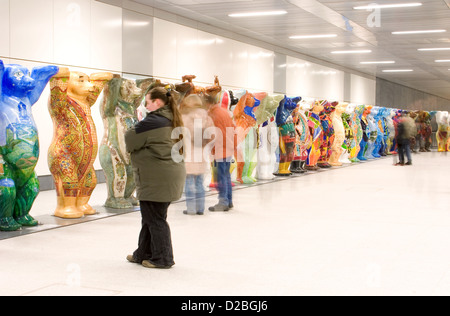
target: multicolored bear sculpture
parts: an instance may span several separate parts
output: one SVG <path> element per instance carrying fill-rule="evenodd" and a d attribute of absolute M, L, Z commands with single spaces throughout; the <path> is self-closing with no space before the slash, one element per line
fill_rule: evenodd
<path fill-rule="evenodd" d="M 97 155 L 98 147 L 98 142 L 95 124 L 91 115 L 91 107 L 96 101 L 105 83 L 113 78 L 112 73 L 99 73 L 89 76 L 79 72 L 70 72 L 68 68 L 62 68 L 51 80 L 51 98 L 49 104 L 49 109 L 54 125 L 54 133 L 53 140 L 48 153 L 48 164 L 54 180 L 57 193 L 57 206 L 54 215 L 61 218 L 80 218 L 86 215 L 92 215 L 97 213 L 88 203 L 97 183 L 97 179 L 93 165 Z"/>
<path fill-rule="evenodd" d="M 39 192 L 39 183 L 34 170 L 39 156 L 39 144 L 37 128 L 33 118 L 31 108 L 39 99 L 50 78 L 59 71 L 57 66 L 51 66 L 35 67 L 30 74 L 27 68 L 19 65 L 5 65 L 0 59 L 0 185 L 0 231 L 14 231 L 19 229 L 23 226 L 35 226 L 39 223 L 28 214 Z"/>

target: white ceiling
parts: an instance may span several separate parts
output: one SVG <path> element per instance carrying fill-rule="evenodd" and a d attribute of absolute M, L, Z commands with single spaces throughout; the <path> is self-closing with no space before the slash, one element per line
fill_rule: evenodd
<path fill-rule="evenodd" d="M 354 1 L 332 0 L 132 0 L 137 2 L 218 27 L 342 66 L 412 87 L 450 100 L 450 63 L 435 63 L 436 59 L 450 59 L 450 51 L 436 51 L 420 52 L 418 48 L 450 48 L 450 0 L 384 0 Z M 403 3 L 418 2 L 424 3 L 421 7 L 382 9 L 379 15 L 380 27 L 369 27 L 367 20 L 374 11 L 354 10 L 353 7 L 375 3 L 382 4 Z M 287 10 L 287 15 L 269 17 L 231 18 L 227 15 L 236 12 Z M 326 33 L 337 34 L 335 38 L 322 39 L 292 40 L 289 36 L 320 34 Z M 396 31 L 430 30 L 445 29 L 446 33 L 412 35 L 391 35 Z M 365 49 L 372 50 L 371 54 L 353 55 L 342 55 L 330 54 L 335 50 L 351 50 L 354 49 Z M 391 65 L 360 65 L 361 61 L 396 61 Z M 414 69 L 412 73 L 383 73 L 387 69 Z"/>

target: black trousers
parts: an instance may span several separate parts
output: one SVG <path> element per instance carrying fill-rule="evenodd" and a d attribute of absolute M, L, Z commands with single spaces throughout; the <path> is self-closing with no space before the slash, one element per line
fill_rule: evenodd
<path fill-rule="evenodd" d="M 142 227 L 139 238 L 139 246 L 133 255 L 135 260 L 140 262 L 147 260 L 154 265 L 161 267 L 170 267 L 175 264 L 173 256 L 173 252 L 170 227 L 167 221 L 167 214 L 170 203 L 151 202 L 145 201 L 140 201 L 141 212 L 142 216 Z"/>

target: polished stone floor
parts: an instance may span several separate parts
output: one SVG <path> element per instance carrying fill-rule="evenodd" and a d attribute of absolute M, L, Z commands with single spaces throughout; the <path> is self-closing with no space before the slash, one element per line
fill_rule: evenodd
<path fill-rule="evenodd" d="M 450 154 L 428 153 L 414 156 L 414 165 L 410 167 L 393 167 L 391 157 L 371 162 L 247 188 L 240 187 L 234 193 L 235 209 L 227 213 L 208 213 L 204 216 L 188 216 L 181 214 L 186 205 L 182 202 L 171 205 L 169 217 L 174 247 L 176 266 L 170 270 L 149 270 L 124 260 L 136 248 L 141 219 L 138 211 L 103 216 L 101 205 L 106 197 L 106 187 L 100 184 L 91 201 L 99 210 L 96 220 L 62 223 L 51 217 L 55 204 L 55 192 L 42 192 L 30 214 L 41 220 L 48 220 L 35 232 L 2 238 L 6 233 L 0 232 L 0 295 L 248 295 L 450 295 L 450 219 L 449 196 Z M 207 196 L 207 205 L 216 204 L 217 195 Z"/>

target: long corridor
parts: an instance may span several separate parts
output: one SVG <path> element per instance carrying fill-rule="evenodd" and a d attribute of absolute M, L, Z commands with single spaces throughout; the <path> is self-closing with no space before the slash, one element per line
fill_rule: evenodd
<path fill-rule="evenodd" d="M 187 216 L 182 213 L 186 203 L 173 204 L 170 209 L 169 220 L 171 226 L 176 265 L 171 270 L 152 270 L 127 262 L 125 258 L 135 250 L 140 228 L 140 213 L 136 212 L 3 240 L 0 240 L 0 295 L 238 295 L 450 295 L 450 219 L 449 196 L 450 155 L 435 152 L 415 155 L 413 167 L 396 167 L 392 165 L 392 157 L 339 169 L 315 173 L 282 181 L 241 189 L 234 192 L 235 209 L 226 213 L 208 213 L 204 216 Z M 55 199 L 54 192 L 42 194 L 36 202 L 34 215 L 52 209 Z M 93 199 L 94 203 L 101 203 L 106 197 L 106 187 L 99 186 Z M 207 205 L 216 204 L 217 195 L 207 196 Z"/>

